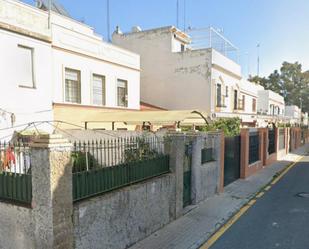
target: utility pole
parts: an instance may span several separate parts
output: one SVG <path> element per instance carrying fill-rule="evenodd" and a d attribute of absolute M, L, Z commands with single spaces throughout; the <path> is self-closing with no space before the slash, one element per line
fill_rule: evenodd
<path fill-rule="evenodd" d="M 177 0 L 176 5 L 176 25 L 178 29 L 179 27 L 179 0 Z"/>
<path fill-rule="evenodd" d="M 107 38 L 110 43 L 110 4 L 109 0 L 105 0 L 108 2 L 106 2 L 107 6 L 106 5 L 107 11 L 107 21 L 106 19 L 107 23 Z"/>
<path fill-rule="evenodd" d="M 184 0 L 184 26 L 183 30 L 185 33 L 186 29 L 186 0 Z"/>
<path fill-rule="evenodd" d="M 257 46 L 257 76 L 259 76 L 260 72 L 260 43 L 258 43 Z"/>

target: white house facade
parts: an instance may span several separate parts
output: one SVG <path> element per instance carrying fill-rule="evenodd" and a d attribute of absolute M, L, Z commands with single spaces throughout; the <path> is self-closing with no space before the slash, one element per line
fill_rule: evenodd
<path fill-rule="evenodd" d="M 285 115 L 287 119 L 288 119 L 290 124 L 299 124 L 301 123 L 302 115 L 301 110 L 298 106 L 294 105 L 290 105 L 292 106 L 285 106 Z"/>
<path fill-rule="evenodd" d="M 104 41 L 100 36 L 96 35 L 91 27 L 65 16 L 52 12 L 50 18 L 47 12 L 21 2 L 10 0 L 0 0 L 0 54 L 1 95 L 0 102 L 0 127 L 6 129 L 13 126 L 10 130 L 3 131 L 8 138 L 14 130 L 22 130 L 28 126 L 21 126 L 30 122 L 35 122 L 38 127 L 34 129 L 42 129 L 49 132 L 53 129 L 52 125 L 42 122 L 60 120 L 80 127 L 87 121 L 100 121 L 87 119 L 87 113 L 126 110 L 140 110 L 140 59 L 138 55 Z M 99 128 L 108 128 L 101 124 Z"/>
<path fill-rule="evenodd" d="M 238 97 L 240 93 L 241 69 L 239 65 L 213 48 L 192 49 L 190 46 L 191 42 L 189 35 L 172 26 L 160 28 L 142 31 L 139 27 L 134 27 L 130 33 L 122 33 L 118 28 L 113 35 L 113 43 L 120 46 L 140 54 L 141 58 L 141 100 L 148 103 L 170 110 L 200 109 L 208 113 L 211 117 L 237 115 L 238 103 Z M 234 102 L 236 97 L 236 107 Z"/>

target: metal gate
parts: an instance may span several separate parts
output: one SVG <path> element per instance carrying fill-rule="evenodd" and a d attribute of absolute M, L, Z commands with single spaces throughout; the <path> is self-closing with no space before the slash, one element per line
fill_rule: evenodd
<path fill-rule="evenodd" d="M 275 130 L 273 129 L 269 129 L 268 132 L 268 154 L 270 155 L 276 152 L 275 137 Z"/>
<path fill-rule="evenodd" d="M 191 204 L 191 177 L 192 159 L 192 143 L 188 143 L 185 147 L 185 159 L 184 164 L 183 183 L 183 206 L 185 207 Z"/>
<path fill-rule="evenodd" d="M 225 140 L 225 146 L 224 167 L 224 186 L 225 186 L 231 183 L 240 178 L 240 147 L 241 143 L 240 136 L 236 136 L 232 137 L 226 137 Z"/>

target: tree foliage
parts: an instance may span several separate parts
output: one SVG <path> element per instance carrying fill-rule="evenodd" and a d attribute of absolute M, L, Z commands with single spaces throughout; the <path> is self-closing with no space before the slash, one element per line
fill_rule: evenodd
<path fill-rule="evenodd" d="M 238 118 L 221 118 L 217 120 L 216 120 L 212 123 L 202 128 L 202 131 L 211 131 L 222 130 L 227 137 L 240 135 L 240 132 L 241 120 Z"/>
<path fill-rule="evenodd" d="M 267 77 L 250 76 L 249 81 L 257 83 L 263 86 L 266 90 L 271 90 L 283 96 L 285 100 L 286 105 L 296 105 L 302 107 L 302 111 L 309 112 L 309 71 L 303 71 L 301 64 L 297 62 L 293 63 L 283 62 L 280 71 L 276 70 Z"/>

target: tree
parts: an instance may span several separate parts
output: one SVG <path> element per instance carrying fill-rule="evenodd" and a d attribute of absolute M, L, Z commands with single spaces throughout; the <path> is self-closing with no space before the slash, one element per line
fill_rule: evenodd
<path fill-rule="evenodd" d="M 297 62 L 293 63 L 283 62 L 280 71 L 276 70 L 267 77 L 263 77 L 253 76 L 255 77 L 250 76 L 249 81 L 257 83 L 263 86 L 266 90 L 271 90 L 283 96 L 285 100 L 286 105 L 296 105 L 302 107 L 302 111 L 309 112 L 309 71 L 303 72 L 301 64 Z"/>

